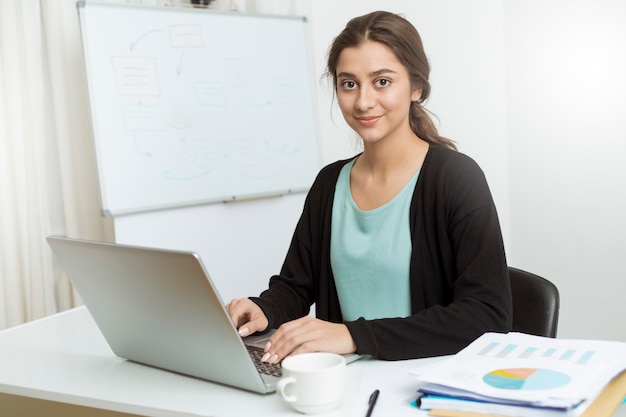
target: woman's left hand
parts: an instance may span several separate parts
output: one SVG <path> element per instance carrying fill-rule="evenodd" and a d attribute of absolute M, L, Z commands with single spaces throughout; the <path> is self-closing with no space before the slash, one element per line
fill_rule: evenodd
<path fill-rule="evenodd" d="M 309 316 L 301 318 L 285 323 L 278 328 L 265 346 L 265 354 L 262 360 L 269 363 L 279 363 L 285 357 L 289 355 L 307 352 L 322 351 L 340 354 L 347 354 L 356 352 L 356 346 L 346 325 L 341 323 L 332 323 Z"/>

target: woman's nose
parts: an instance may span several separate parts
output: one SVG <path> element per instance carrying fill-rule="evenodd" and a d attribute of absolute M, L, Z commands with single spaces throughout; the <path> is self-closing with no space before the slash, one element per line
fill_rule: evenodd
<path fill-rule="evenodd" d="M 374 91 L 370 88 L 366 87 L 359 89 L 359 93 L 356 101 L 355 106 L 358 110 L 363 111 L 373 108 L 375 106 L 376 102 Z"/>

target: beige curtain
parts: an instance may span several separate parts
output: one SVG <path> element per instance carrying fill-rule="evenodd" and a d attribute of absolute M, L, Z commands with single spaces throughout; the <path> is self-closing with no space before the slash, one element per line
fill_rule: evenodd
<path fill-rule="evenodd" d="M 97 189 L 97 180 L 91 142 L 77 13 L 74 0 L 0 0 L 0 329 L 64 310 L 80 303 L 62 272 L 56 267 L 45 238 L 49 234 L 59 234 L 88 239 L 113 241 L 112 220 L 101 218 Z"/>

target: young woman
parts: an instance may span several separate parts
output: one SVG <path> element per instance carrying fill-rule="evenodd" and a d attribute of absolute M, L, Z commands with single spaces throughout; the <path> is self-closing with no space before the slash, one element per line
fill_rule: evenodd
<path fill-rule="evenodd" d="M 406 19 L 388 12 L 375 12 L 351 20 L 329 49 L 327 72 L 334 82 L 336 97 L 345 120 L 363 141 L 363 152 L 353 158 L 333 163 L 321 170 L 310 190 L 280 274 L 270 278 L 269 288 L 258 297 L 232 300 L 227 307 L 242 336 L 277 328 L 266 347 L 264 361 L 279 363 L 285 356 L 310 351 L 369 354 L 378 359 L 397 360 L 455 353 L 486 331 L 510 331 L 512 313 L 510 288 L 504 249 L 496 209 L 483 173 L 474 161 L 457 151 L 451 141 L 440 136 L 421 103 L 429 97 L 429 65 L 418 33 Z M 316 307 L 316 318 L 307 315 L 313 302 Z"/>

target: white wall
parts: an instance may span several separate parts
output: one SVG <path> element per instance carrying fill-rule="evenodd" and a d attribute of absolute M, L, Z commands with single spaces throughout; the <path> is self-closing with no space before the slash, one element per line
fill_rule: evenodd
<path fill-rule="evenodd" d="M 499 212 L 510 264 L 542 274 L 556 282 L 562 293 L 560 337 L 594 337 L 626 340 L 626 330 L 619 327 L 617 318 L 624 315 L 617 259 L 624 258 L 626 225 L 623 219 L 625 168 L 619 164 L 626 127 L 624 107 L 624 53 L 617 49 L 626 37 L 618 22 L 625 21 L 624 5 L 617 1 L 463 0 L 389 0 L 385 2 L 370 0 L 314 0 L 298 2 L 298 13 L 309 15 L 316 76 L 321 81 L 327 47 L 351 17 L 381 8 L 406 15 L 420 31 L 432 66 L 432 92 L 428 107 L 439 116 L 441 133 L 457 141 L 460 150 L 476 159 L 486 173 Z M 266 286 L 268 277 L 279 270 L 305 195 L 295 195 L 273 199 L 225 205 L 221 204 L 124 216 L 115 219 L 117 242 L 195 250 L 203 257 L 225 300 L 257 293 Z M 320 81 L 318 104 L 324 164 L 354 154 L 356 141 L 345 125 L 337 106 L 331 107 L 331 92 L 326 82 Z M 581 60 L 581 48 L 590 60 Z"/>
<path fill-rule="evenodd" d="M 626 327 L 622 323 L 626 311 L 623 261 L 626 257 L 626 165 L 623 160 L 626 148 L 626 3 L 620 1 L 519 0 L 504 2 L 507 52 L 508 124 L 511 212 L 511 231 L 510 262 L 525 267 L 554 281 L 561 291 L 562 307 L 559 336 L 626 339 Z"/>

